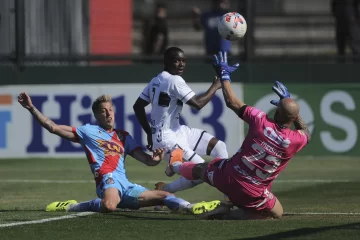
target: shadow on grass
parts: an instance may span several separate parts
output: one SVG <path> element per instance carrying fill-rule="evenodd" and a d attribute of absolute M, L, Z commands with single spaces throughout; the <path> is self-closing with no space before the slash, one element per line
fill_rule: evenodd
<path fill-rule="evenodd" d="M 125 218 L 133 220 L 157 220 L 161 221 L 161 220 L 165 221 L 170 220 L 195 220 L 193 219 L 183 219 L 175 217 L 165 217 L 161 216 L 157 217 L 151 216 L 140 216 L 124 214 L 117 214 L 112 216 L 115 218 L 117 218 L 117 217 L 121 218 Z"/>
<path fill-rule="evenodd" d="M 334 226 L 328 226 L 316 228 L 301 228 L 288 231 L 266 235 L 258 237 L 245 238 L 233 239 L 234 240 L 261 240 L 278 239 L 276 240 L 283 239 L 287 239 L 295 237 L 299 237 L 318 233 L 325 232 L 331 230 L 357 230 L 360 235 L 360 223 L 349 223 L 351 224 L 346 224 Z"/>
<path fill-rule="evenodd" d="M 166 213 L 168 212 L 160 213 L 155 213 L 144 211 L 133 211 L 125 212 L 121 211 L 117 211 L 115 212 L 106 214 L 106 216 L 110 216 L 113 218 L 118 218 L 136 220 L 165 220 L 163 221 L 170 220 L 196 220 L 195 218 L 191 218 L 191 216 L 187 215 L 176 214 Z"/>

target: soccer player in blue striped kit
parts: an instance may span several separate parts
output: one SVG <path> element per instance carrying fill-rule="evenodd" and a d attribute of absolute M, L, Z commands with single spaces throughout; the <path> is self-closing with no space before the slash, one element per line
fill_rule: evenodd
<path fill-rule="evenodd" d="M 85 202 L 78 203 L 74 200 L 70 200 L 63 202 L 53 202 L 46 207 L 46 211 L 61 211 L 78 212 L 89 211 L 106 213 L 114 211 L 118 208 L 138 209 L 142 207 L 154 206 L 161 204 L 165 205 L 172 210 L 184 210 L 193 214 L 201 214 L 205 212 L 210 211 L 217 207 L 220 203 L 219 201 L 205 202 L 195 204 L 191 204 L 187 201 L 176 197 L 169 192 L 157 190 L 149 190 L 139 185 L 130 182 L 127 177 L 124 163 L 125 157 L 129 155 L 141 162 L 149 166 L 154 166 L 158 164 L 164 156 L 163 149 L 155 149 L 152 156 L 144 152 L 140 147 L 126 131 L 114 129 L 114 111 L 111 97 L 107 95 L 103 95 L 97 98 L 92 105 L 92 110 L 99 125 L 93 125 L 87 124 L 83 126 L 75 128 L 70 126 L 56 124 L 50 119 L 42 114 L 33 104 L 29 95 L 24 92 L 19 94 L 18 101 L 22 106 L 30 112 L 41 125 L 51 133 L 71 141 L 79 143 L 83 146 L 92 172 L 94 174 L 96 185 L 96 191 L 98 198 Z"/>

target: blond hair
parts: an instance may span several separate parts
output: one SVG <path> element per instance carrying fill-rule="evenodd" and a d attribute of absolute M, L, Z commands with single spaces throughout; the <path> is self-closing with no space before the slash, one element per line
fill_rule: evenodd
<path fill-rule="evenodd" d="M 102 95 L 97 98 L 96 99 L 93 103 L 92 106 L 92 110 L 94 114 L 95 112 L 99 107 L 99 105 L 105 102 L 109 102 L 112 103 L 112 97 L 109 95 Z"/>

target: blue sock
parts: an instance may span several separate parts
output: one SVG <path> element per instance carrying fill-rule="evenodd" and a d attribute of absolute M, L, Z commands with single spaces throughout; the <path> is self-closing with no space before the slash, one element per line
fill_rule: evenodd
<path fill-rule="evenodd" d="M 68 210 L 70 212 L 85 212 L 89 211 L 94 212 L 100 212 L 101 204 L 101 199 L 99 198 L 98 198 L 85 202 L 81 202 L 77 204 L 70 206 Z"/>
<path fill-rule="evenodd" d="M 176 210 L 180 208 L 184 208 L 190 204 L 189 202 L 180 198 L 178 198 L 173 195 L 168 195 L 164 200 L 164 205 L 166 205 L 169 209 L 174 210 Z"/>

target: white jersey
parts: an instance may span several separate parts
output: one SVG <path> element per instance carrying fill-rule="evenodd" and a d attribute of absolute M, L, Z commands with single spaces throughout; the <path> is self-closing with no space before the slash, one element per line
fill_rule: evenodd
<path fill-rule="evenodd" d="M 191 89 L 186 83 L 182 77 L 177 75 L 172 75 L 166 71 L 163 71 L 157 76 L 153 78 L 147 86 L 143 90 L 139 97 L 144 100 L 152 104 L 151 115 L 151 125 L 153 133 L 160 131 L 158 130 L 165 132 L 169 130 L 173 131 L 177 131 L 180 127 L 179 119 L 183 104 L 192 98 L 195 94 Z"/>

